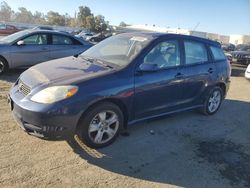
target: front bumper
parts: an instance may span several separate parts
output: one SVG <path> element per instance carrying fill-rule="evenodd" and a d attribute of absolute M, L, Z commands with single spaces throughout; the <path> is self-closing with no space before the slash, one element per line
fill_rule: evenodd
<path fill-rule="evenodd" d="M 60 138 L 68 138 L 74 135 L 77 124 L 80 117 L 79 113 L 75 111 L 74 105 L 66 105 L 66 106 L 58 104 L 49 105 L 41 104 L 32 101 L 27 99 L 15 88 L 12 88 L 9 96 L 8 97 L 8 102 L 12 112 L 14 118 L 19 126 L 26 132 L 31 135 L 37 136 L 38 137 L 51 138 L 55 139 Z"/>

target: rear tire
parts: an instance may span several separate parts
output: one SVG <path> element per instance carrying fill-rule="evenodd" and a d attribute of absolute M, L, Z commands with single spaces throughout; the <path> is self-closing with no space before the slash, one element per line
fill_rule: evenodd
<path fill-rule="evenodd" d="M 8 63 L 4 58 L 0 57 L 0 75 L 4 74 L 8 69 Z"/>
<path fill-rule="evenodd" d="M 205 99 L 204 104 L 201 110 L 201 112 L 205 115 L 212 115 L 216 113 L 219 109 L 223 99 L 224 94 L 223 93 L 222 89 L 220 87 L 216 87 L 212 89 L 209 94 L 207 98 Z"/>
<path fill-rule="evenodd" d="M 119 107 L 112 103 L 108 102 L 102 102 L 89 109 L 85 115 L 80 119 L 78 126 L 77 132 L 76 132 L 79 138 L 88 146 L 92 148 L 100 148 L 109 145 L 114 142 L 118 135 L 124 124 L 124 117 L 122 112 Z"/>

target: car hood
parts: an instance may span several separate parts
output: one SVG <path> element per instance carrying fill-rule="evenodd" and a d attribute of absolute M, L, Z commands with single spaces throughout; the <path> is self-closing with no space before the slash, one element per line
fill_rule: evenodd
<path fill-rule="evenodd" d="M 250 52 L 246 51 L 234 51 L 230 53 L 233 55 L 237 55 L 235 54 L 240 55 L 249 55 L 250 53 Z"/>
<path fill-rule="evenodd" d="M 21 74 L 20 78 L 25 84 L 31 88 L 36 87 L 40 85 L 55 85 L 74 84 L 80 81 L 82 81 L 105 74 L 112 71 L 113 69 L 100 64 L 91 63 L 87 61 L 80 57 L 76 58 L 72 56 L 65 58 L 54 60 L 43 63 L 37 65 L 32 67 Z"/>

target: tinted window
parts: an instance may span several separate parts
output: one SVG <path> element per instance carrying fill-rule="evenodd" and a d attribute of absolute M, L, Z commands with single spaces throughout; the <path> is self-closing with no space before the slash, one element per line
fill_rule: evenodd
<path fill-rule="evenodd" d="M 72 39 L 70 37 L 62 35 L 52 35 L 52 43 L 55 45 L 72 45 L 73 43 Z"/>
<path fill-rule="evenodd" d="M 202 63 L 208 61 L 208 57 L 206 48 L 204 44 L 198 42 L 190 41 L 186 41 L 184 42 L 185 50 L 185 60 L 186 64 L 195 64 Z"/>
<path fill-rule="evenodd" d="M 172 67 L 180 65 L 180 55 L 178 41 L 174 40 L 170 40 L 168 41 L 162 42 L 158 44 L 146 55 L 144 59 L 144 63 L 151 64 L 155 64 L 159 67 L 157 68 L 163 68 Z"/>
<path fill-rule="evenodd" d="M 226 58 L 222 49 L 217 47 L 210 47 L 211 50 L 215 61 L 220 60 L 225 60 Z"/>
<path fill-rule="evenodd" d="M 46 45 L 47 43 L 47 35 L 45 34 L 34 34 L 36 35 L 32 35 L 25 38 L 23 40 L 26 45 Z"/>

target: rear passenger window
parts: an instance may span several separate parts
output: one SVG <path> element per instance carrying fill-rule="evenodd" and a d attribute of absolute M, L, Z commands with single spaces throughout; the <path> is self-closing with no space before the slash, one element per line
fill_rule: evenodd
<path fill-rule="evenodd" d="M 197 42 L 190 41 L 186 41 L 184 42 L 185 52 L 185 60 L 186 64 L 198 64 L 203 63 L 208 61 L 208 57 L 206 48 L 204 44 Z"/>
<path fill-rule="evenodd" d="M 52 38 L 52 43 L 55 45 L 72 45 L 73 43 L 73 42 L 69 37 L 61 35 L 53 35 Z"/>
<path fill-rule="evenodd" d="M 210 47 L 211 50 L 215 61 L 221 60 L 225 60 L 226 58 L 224 53 L 222 49 L 217 47 Z"/>

